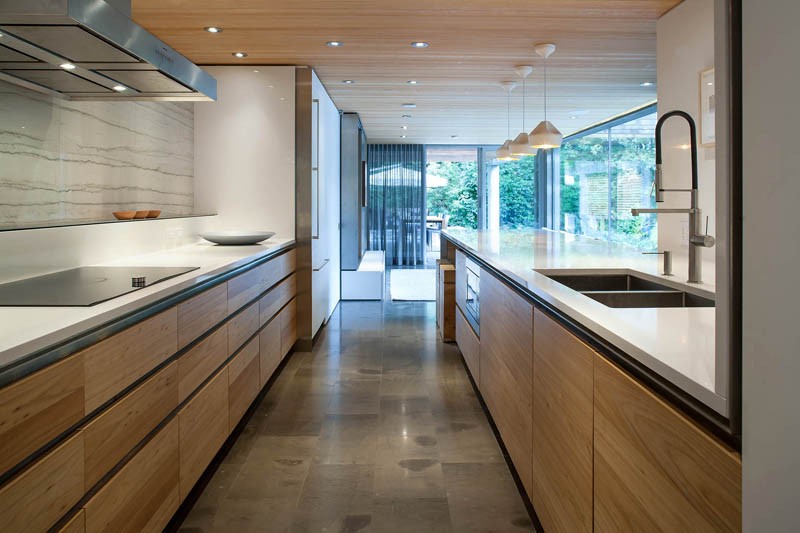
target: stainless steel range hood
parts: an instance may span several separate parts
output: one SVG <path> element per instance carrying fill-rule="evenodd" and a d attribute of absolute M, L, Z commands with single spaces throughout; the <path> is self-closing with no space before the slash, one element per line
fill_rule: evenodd
<path fill-rule="evenodd" d="M 0 0 L 0 79 L 38 91 L 71 100 L 215 100 L 217 90 L 214 78 L 130 19 L 130 0 Z"/>

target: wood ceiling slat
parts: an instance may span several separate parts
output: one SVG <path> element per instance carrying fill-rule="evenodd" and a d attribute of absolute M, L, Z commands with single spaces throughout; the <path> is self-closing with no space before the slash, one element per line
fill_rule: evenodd
<path fill-rule="evenodd" d="M 548 64 L 549 84 L 549 116 L 566 134 L 655 99 L 655 87 L 639 87 L 641 81 L 656 81 L 656 20 L 681 0 L 402 0 L 133 0 L 134 19 L 198 64 L 296 64 L 313 66 L 340 109 L 359 113 L 371 142 L 472 143 L 501 144 L 506 136 L 506 100 L 498 82 L 515 78 L 513 67 L 518 64 L 542 65 L 532 48 L 536 42 L 555 42 L 559 48 Z M 525 126 L 530 130 L 541 117 L 542 72 L 537 68 L 527 83 L 528 106 Z M 517 86 L 512 103 L 512 131 L 521 127 L 521 88 Z M 432 46 L 417 51 L 408 45 L 413 40 L 424 40 Z M 225 28 L 223 33 L 211 35 L 201 29 L 211 24 Z M 249 56 L 243 61 L 230 56 L 236 50 L 246 50 Z M 326 48 L 327 40 L 345 41 L 343 48 Z M 416 102 L 417 109 L 401 109 L 403 102 Z M 342 79 L 354 79 L 358 83 L 344 86 Z M 417 86 L 406 85 L 408 78 L 420 81 Z"/>

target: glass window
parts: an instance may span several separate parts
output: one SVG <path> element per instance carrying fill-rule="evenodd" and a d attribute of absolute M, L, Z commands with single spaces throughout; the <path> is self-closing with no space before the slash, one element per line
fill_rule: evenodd
<path fill-rule="evenodd" d="M 631 245 L 641 249 L 655 249 L 657 245 L 656 214 L 633 217 L 629 211 L 634 207 L 654 207 L 654 200 L 650 193 L 654 181 L 655 155 L 654 129 L 657 115 L 653 112 L 630 121 L 566 141 L 560 149 L 560 200 L 559 229 L 568 232 Z"/>
<path fill-rule="evenodd" d="M 522 158 L 516 161 L 496 161 L 494 150 L 484 149 L 485 171 L 486 206 L 487 228 L 492 229 L 498 228 L 507 229 L 532 228 L 539 227 L 538 220 L 537 185 L 536 176 L 537 161 L 535 156 Z"/>
<path fill-rule="evenodd" d="M 479 212 L 477 159 L 478 149 L 473 147 L 442 146 L 444 147 L 427 147 L 426 181 L 427 193 L 427 213 L 429 217 L 443 218 L 445 227 L 460 227 L 477 229 Z"/>

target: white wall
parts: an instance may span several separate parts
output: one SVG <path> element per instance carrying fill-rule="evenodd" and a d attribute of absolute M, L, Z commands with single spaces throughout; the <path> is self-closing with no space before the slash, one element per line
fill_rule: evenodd
<path fill-rule="evenodd" d="M 675 109 L 683 110 L 691 114 L 698 126 L 698 143 L 700 142 L 699 101 L 699 73 L 714 66 L 714 0 L 685 0 L 659 19 L 657 26 L 657 87 L 659 116 Z M 672 118 L 664 125 L 662 138 L 664 182 L 665 188 L 690 188 L 691 182 L 690 150 L 678 147 L 689 143 L 689 132 L 687 123 L 679 118 Z M 709 233 L 715 236 L 715 148 L 698 147 L 699 194 L 699 205 L 703 212 L 703 217 L 709 216 Z M 673 255 L 686 257 L 688 249 L 688 215 L 676 214 L 658 215 L 658 237 L 660 250 L 672 250 Z M 674 192 L 665 194 L 665 202 L 657 207 L 689 207 L 689 193 Z M 709 266 L 704 269 L 704 281 L 712 281 L 714 274 L 713 264 L 715 256 L 714 248 L 702 250 L 704 262 Z"/>
<path fill-rule="evenodd" d="M 195 109 L 195 204 L 197 210 L 215 212 L 219 215 L 214 222 L 216 229 L 233 230 L 262 229 L 276 232 L 279 237 L 295 238 L 295 67 L 236 67 L 203 67 L 218 80 L 218 98 L 217 102 L 197 103 Z"/>
<path fill-rule="evenodd" d="M 776 533 L 800 530 L 800 333 L 797 311 L 800 294 L 798 275 L 800 271 L 800 217 L 797 212 L 800 195 L 800 162 L 797 145 L 797 131 L 800 118 L 797 89 L 800 84 L 797 54 L 800 44 L 797 22 L 800 18 L 800 3 L 795 0 L 743 0 L 743 201 L 744 207 L 743 234 L 743 522 L 745 531 Z"/>
<path fill-rule="evenodd" d="M 318 217 L 318 223 L 312 219 L 313 232 L 318 229 L 318 239 L 312 240 L 312 264 L 315 269 L 325 266 L 312 274 L 312 330 L 315 335 L 321 324 L 332 314 L 340 298 L 340 207 L 341 167 L 340 163 L 341 151 L 341 129 L 339 112 L 316 73 L 312 73 L 312 98 L 319 101 L 319 130 L 314 132 L 318 140 L 318 148 L 312 148 L 312 152 L 318 150 L 312 161 L 318 168 L 318 190 L 312 186 L 312 204 L 316 206 L 312 211 L 312 217 Z"/>

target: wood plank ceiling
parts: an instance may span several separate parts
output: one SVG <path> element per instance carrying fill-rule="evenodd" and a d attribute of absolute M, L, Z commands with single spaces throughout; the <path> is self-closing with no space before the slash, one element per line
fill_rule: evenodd
<path fill-rule="evenodd" d="M 532 47 L 537 43 L 553 42 L 559 47 L 548 62 L 549 94 L 548 117 L 566 134 L 656 99 L 656 87 L 639 84 L 656 81 L 656 20 L 681 0 L 169 0 L 133 0 L 133 19 L 198 64 L 312 65 L 341 110 L 359 112 L 370 142 L 469 144 L 501 144 L 506 138 L 506 100 L 500 81 L 515 80 L 514 65 L 529 64 L 537 68 L 526 83 L 527 108 L 525 126 L 529 132 L 543 116 L 543 69 Z M 522 129 L 522 89 L 520 83 L 512 94 L 511 137 Z M 203 27 L 220 26 L 224 32 L 210 35 Z M 409 44 L 415 41 L 428 42 L 430 47 L 415 49 Z M 249 57 L 240 60 L 232 56 L 233 51 L 245 51 Z M 340 49 L 325 46 L 331 40 L 344 42 Z M 416 109 L 402 109 L 402 103 L 416 103 Z"/>

